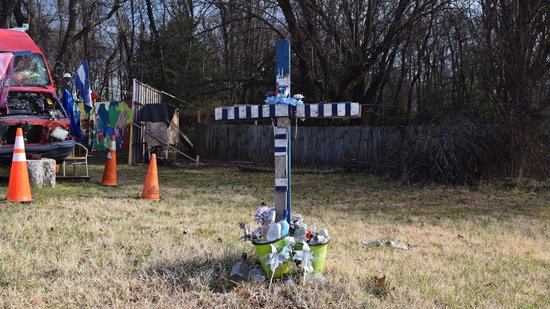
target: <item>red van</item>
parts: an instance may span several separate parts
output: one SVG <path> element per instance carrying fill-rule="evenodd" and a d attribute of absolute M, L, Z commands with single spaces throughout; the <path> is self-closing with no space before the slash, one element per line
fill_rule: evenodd
<path fill-rule="evenodd" d="M 23 128 L 27 158 L 34 156 L 54 159 L 59 163 L 67 156 L 75 144 L 70 134 L 68 134 L 70 121 L 58 98 L 48 65 L 42 52 L 26 32 L 14 30 L 0 29 L 0 53 L 12 53 L 14 58 L 9 91 L 5 104 L 0 104 L 0 163 L 11 163 L 16 130 L 17 126 Z"/>

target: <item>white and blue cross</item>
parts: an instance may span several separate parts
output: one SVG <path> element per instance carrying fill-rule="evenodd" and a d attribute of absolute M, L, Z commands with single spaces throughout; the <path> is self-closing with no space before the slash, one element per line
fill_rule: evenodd
<path fill-rule="evenodd" d="M 266 99 L 266 105 L 245 105 L 223 106 L 215 109 L 215 119 L 225 121 L 275 119 L 274 135 L 275 177 L 275 207 L 277 211 L 277 220 L 281 220 L 286 209 L 287 219 L 290 223 L 291 213 L 291 127 L 290 118 L 356 118 L 361 116 L 361 107 L 359 103 L 351 102 L 332 102 L 304 104 L 300 99 L 290 98 L 290 43 L 286 40 L 279 40 L 276 44 L 276 85 L 275 96 Z"/>

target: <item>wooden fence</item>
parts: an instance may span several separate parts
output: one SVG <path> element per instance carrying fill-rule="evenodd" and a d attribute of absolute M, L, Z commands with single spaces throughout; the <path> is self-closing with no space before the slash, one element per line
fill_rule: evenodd
<path fill-rule="evenodd" d="M 398 143 L 402 143 L 418 134 L 421 128 L 419 127 L 304 127 L 299 126 L 296 132 L 293 126 L 292 154 L 293 164 L 302 165 L 314 165 L 318 166 L 340 164 L 348 160 L 354 160 L 373 163 L 382 159 L 390 153 L 392 146 Z M 194 137 L 196 152 L 202 158 L 226 161 L 237 160 L 259 162 L 273 162 L 273 130 L 271 126 L 265 125 L 231 124 L 216 125 L 199 125 L 194 128 Z"/>

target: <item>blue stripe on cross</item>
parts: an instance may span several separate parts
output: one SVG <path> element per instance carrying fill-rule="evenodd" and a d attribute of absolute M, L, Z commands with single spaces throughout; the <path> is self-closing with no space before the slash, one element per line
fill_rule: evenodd
<path fill-rule="evenodd" d="M 288 187 L 288 179 L 286 178 L 276 178 L 275 181 L 275 190 L 279 192 L 287 191 Z"/>
<path fill-rule="evenodd" d="M 283 156 L 287 155 L 287 130 L 283 128 L 280 128 L 276 127 L 275 130 L 274 153 L 275 157 L 279 156 Z"/>

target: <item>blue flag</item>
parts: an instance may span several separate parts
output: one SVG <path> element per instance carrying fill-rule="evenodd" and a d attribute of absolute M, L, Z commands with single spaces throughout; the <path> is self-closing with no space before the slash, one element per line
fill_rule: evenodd
<path fill-rule="evenodd" d="M 91 99 L 91 91 L 89 75 L 89 70 L 88 63 L 87 59 L 83 59 L 79 68 L 77 69 L 76 74 L 73 75 L 73 79 L 76 87 L 78 90 L 83 100 L 85 112 L 89 114 L 93 107 Z"/>
<path fill-rule="evenodd" d="M 78 141 L 82 141 L 83 137 L 82 132 L 80 126 L 80 111 L 77 106 L 75 109 L 76 101 L 75 103 L 70 92 L 68 89 L 64 89 L 62 97 L 62 105 L 65 110 L 70 121 L 70 132 L 73 137 Z"/>

